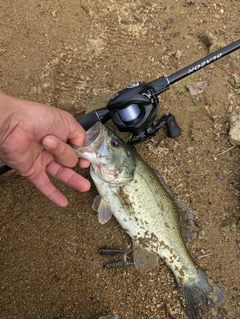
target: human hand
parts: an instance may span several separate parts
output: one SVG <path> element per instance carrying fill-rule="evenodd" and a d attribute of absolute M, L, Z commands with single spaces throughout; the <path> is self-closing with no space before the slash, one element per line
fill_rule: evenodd
<path fill-rule="evenodd" d="M 66 206 L 68 202 L 66 198 L 50 181 L 47 173 L 68 185 L 82 192 L 90 189 L 90 182 L 70 168 L 78 164 L 82 168 L 89 166 L 89 162 L 83 159 L 79 160 L 73 149 L 66 143 L 68 140 L 75 145 L 82 146 L 85 139 L 85 131 L 69 113 L 59 109 L 42 104 L 18 99 L 0 93 L 0 110 L 3 115 L 0 121 L 0 159 L 9 166 L 15 169 L 21 175 L 26 177 L 46 196 L 55 203 L 61 206 Z"/>

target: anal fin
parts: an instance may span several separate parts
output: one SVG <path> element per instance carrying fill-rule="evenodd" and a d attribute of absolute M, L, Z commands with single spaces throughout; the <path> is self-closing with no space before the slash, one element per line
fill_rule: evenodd
<path fill-rule="evenodd" d="M 150 251 L 144 248 L 140 245 L 135 249 L 134 248 L 133 254 L 134 262 L 136 269 L 142 272 L 147 272 L 153 269 L 157 266 L 159 261 L 159 257 L 157 254 Z"/>

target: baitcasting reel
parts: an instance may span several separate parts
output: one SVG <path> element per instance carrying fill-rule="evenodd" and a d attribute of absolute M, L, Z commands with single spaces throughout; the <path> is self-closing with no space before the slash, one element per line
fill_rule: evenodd
<path fill-rule="evenodd" d="M 132 83 L 124 89 L 117 93 L 111 98 L 106 107 L 90 112 L 83 117 L 77 120 L 86 130 L 99 120 L 103 123 L 111 119 L 118 129 L 119 131 L 126 132 L 131 132 L 133 135 L 133 139 L 128 143 L 132 146 L 144 141 L 149 138 L 153 137 L 162 126 L 166 124 L 168 131 L 168 136 L 173 138 L 179 136 L 181 132 L 181 130 L 177 124 L 173 115 L 169 113 L 165 114 L 154 126 L 153 122 L 156 116 L 159 106 L 159 102 L 156 89 L 159 88 L 163 93 L 168 87 L 168 83 L 165 77 L 159 79 L 157 84 L 153 82 L 147 84 L 142 82 L 136 82 Z"/>

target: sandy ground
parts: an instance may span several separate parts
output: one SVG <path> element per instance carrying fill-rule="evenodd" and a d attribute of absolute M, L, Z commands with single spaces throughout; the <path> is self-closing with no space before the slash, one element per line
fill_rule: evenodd
<path fill-rule="evenodd" d="M 240 39 L 240 9 L 238 0 L 208 1 L 163 0 L 159 1 L 121 1 L 58 0 L 40 1 L 30 0 L 6 1 L 0 0 L 0 88 L 3 92 L 18 97 L 50 104 L 75 114 L 83 114 L 90 104 L 98 108 L 104 106 L 107 98 L 135 80 L 148 82 L 161 76 L 167 76 L 207 55 L 211 51 Z M 13 171 L 0 176 L 1 213 L 0 234 L 1 271 L 0 318 L 95 319 L 102 315 L 114 315 L 121 319 L 145 318 L 164 319 L 186 319 L 184 307 L 172 274 L 163 262 L 150 273 L 142 274 L 132 268 L 113 270 L 103 269 L 103 265 L 109 257 L 99 256 L 98 249 L 103 246 L 122 248 L 130 247 L 131 241 L 114 219 L 102 227 L 91 207 L 92 202 L 97 193 L 94 184 L 88 193 L 81 194 L 57 182 L 56 184 L 70 200 L 67 208 L 60 208 L 51 203 L 35 189 L 33 185 Z M 240 112 L 240 53 L 238 51 L 174 85 L 160 97 L 161 106 L 158 113 L 158 118 L 167 112 L 173 113 L 182 129 L 182 135 L 175 140 L 168 138 L 165 129 L 161 130 L 154 139 L 138 146 L 138 151 L 162 176 L 177 198 L 189 204 L 195 212 L 198 227 L 193 239 L 188 245 L 189 250 L 196 261 L 222 289 L 228 299 L 222 307 L 211 310 L 205 318 L 240 319 L 240 290 L 239 267 L 240 255 L 239 170 L 239 146 L 231 147 L 228 136 L 230 117 Z M 195 81 L 208 81 L 208 85 L 195 101 L 185 86 Z M 89 177 L 88 171 L 78 171 Z"/>

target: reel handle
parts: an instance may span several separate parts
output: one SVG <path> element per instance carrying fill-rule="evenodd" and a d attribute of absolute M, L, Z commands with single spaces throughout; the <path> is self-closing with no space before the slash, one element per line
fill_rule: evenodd
<path fill-rule="evenodd" d="M 180 136 L 181 132 L 181 128 L 179 127 L 177 123 L 174 115 L 170 114 L 168 118 L 167 116 L 166 122 L 167 132 L 168 137 L 172 138 L 176 138 L 176 137 Z"/>

